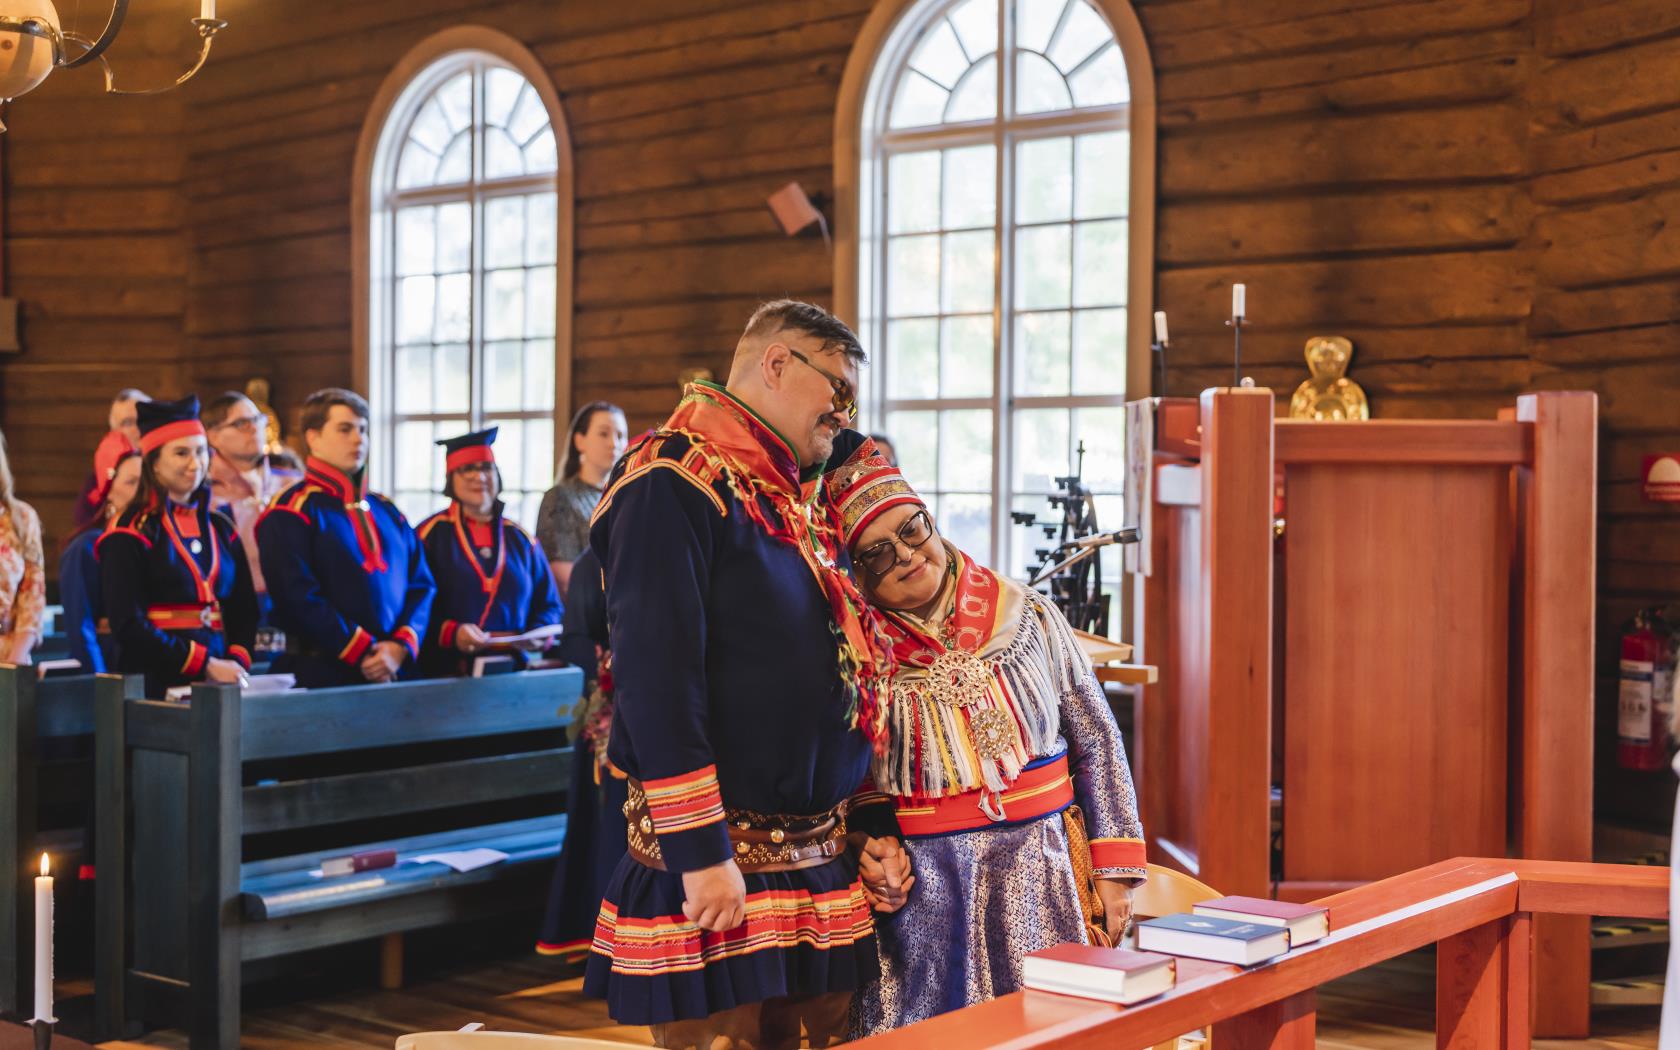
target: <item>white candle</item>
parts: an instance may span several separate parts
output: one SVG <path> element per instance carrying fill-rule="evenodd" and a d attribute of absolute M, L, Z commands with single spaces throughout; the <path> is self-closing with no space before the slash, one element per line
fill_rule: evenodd
<path fill-rule="evenodd" d="M 1232 314 L 1234 318 L 1241 318 L 1246 316 L 1246 288 L 1244 284 L 1238 283 L 1233 285 L 1232 298 Z"/>
<path fill-rule="evenodd" d="M 1153 315 L 1155 338 L 1158 343 L 1164 344 L 1168 343 L 1167 314 L 1163 311 L 1155 311 Z"/>
<path fill-rule="evenodd" d="M 34 1013 L 36 1020 L 53 1021 L 53 962 L 52 939 L 54 909 L 53 904 L 53 879 L 49 873 L 48 855 L 43 853 L 41 859 L 41 875 L 35 879 L 35 955 L 34 978 L 35 982 Z"/>
<path fill-rule="evenodd" d="M 201 19 L 208 20 L 215 20 L 215 12 L 216 0 L 201 0 Z"/>

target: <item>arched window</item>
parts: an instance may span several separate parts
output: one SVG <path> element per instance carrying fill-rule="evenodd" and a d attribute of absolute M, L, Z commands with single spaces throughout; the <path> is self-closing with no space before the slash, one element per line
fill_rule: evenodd
<path fill-rule="evenodd" d="M 891 435 L 909 480 L 932 498 L 943 530 L 959 545 L 1007 572 L 1025 572 L 1043 535 L 1011 524 L 1010 510 L 1048 512 L 1045 499 L 1085 445 L 1084 478 L 1098 494 L 1103 527 L 1119 527 L 1124 436 L 1123 402 L 1147 392 L 1147 335 L 1137 322 L 1148 316 L 1152 198 L 1134 193 L 1141 159 L 1153 164 L 1152 94 L 1142 129 L 1137 119 L 1138 71 L 1151 92 L 1140 30 L 1125 3 L 1103 0 L 903 0 L 863 33 L 843 85 L 835 179 L 841 208 L 857 212 L 857 241 L 837 252 L 836 307 L 857 320 L 876 360 L 870 371 L 869 423 Z"/>
<path fill-rule="evenodd" d="M 474 47 L 447 50 L 410 73 L 387 107 L 364 176 L 367 189 L 366 379 L 374 414 L 373 478 L 414 521 L 442 505 L 443 455 L 433 441 L 489 426 L 500 427 L 496 448 L 509 515 L 529 527 L 554 472 L 556 415 L 570 354 L 562 339 L 570 311 L 570 211 L 569 154 L 554 92 L 494 51 Z"/>

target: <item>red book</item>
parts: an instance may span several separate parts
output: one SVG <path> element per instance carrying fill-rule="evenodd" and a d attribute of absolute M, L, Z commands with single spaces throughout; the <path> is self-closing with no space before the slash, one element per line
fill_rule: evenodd
<path fill-rule="evenodd" d="M 326 877 L 339 876 L 395 866 L 397 862 L 397 852 L 393 849 L 365 851 L 350 855 L 325 859 L 322 863 L 322 874 Z"/>
<path fill-rule="evenodd" d="M 1241 896 L 1228 896 L 1195 904 L 1192 909 L 1193 914 L 1209 916 L 1284 928 L 1290 933 L 1290 947 L 1298 947 L 1323 938 L 1329 931 L 1329 912 L 1325 907 Z"/>
<path fill-rule="evenodd" d="M 1166 955 L 1070 943 L 1027 954 L 1023 961 L 1023 983 L 1026 988 L 1096 999 L 1127 1005 L 1162 994 L 1176 983 L 1176 959 Z"/>

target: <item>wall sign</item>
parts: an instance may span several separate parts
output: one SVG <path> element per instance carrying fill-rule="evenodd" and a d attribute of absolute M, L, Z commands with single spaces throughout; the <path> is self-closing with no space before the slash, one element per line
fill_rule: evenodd
<path fill-rule="evenodd" d="M 1646 502 L 1680 503 L 1680 452 L 1651 454 L 1644 457 L 1642 470 L 1643 484 L 1643 497 Z"/>

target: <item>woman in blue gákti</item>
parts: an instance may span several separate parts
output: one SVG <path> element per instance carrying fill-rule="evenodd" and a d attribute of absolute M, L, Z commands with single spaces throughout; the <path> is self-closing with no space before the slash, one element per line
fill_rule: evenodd
<path fill-rule="evenodd" d="M 145 675 L 147 696 L 161 697 L 168 688 L 195 682 L 242 684 L 248 671 L 257 618 L 255 593 L 244 550 L 229 519 L 209 509 L 208 471 L 209 451 L 196 396 L 173 402 L 141 402 L 138 406 L 142 461 L 139 488 L 133 504 L 112 522 L 97 543 L 105 610 L 120 651 L 116 671 Z"/>
<path fill-rule="evenodd" d="M 104 673 L 115 665 L 116 646 L 105 616 L 99 562 L 94 548 L 107 525 L 129 507 L 138 489 L 141 460 L 139 451 L 121 431 L 112 430 L 104 438 L 94 456 L 95 485 L 89 496 L 95 508 L 93 519 L 64 540 L 59 561 L 59 591 L 64 612 L 62 620 L 71 656 L 80 662 L 85 673 Z"/>
<path fill-rule="evenodd" d="M 505 518 L 500 498 L 501 478 L 492 449 L 498 427 L 445 440 L 447 477 L 444 494 L 452 499 L 448 508 L 423 521 L 416 530 L 437 588 L 421 662 L 423 673 L 435 676 L 463 674 L 470 670 L 472 657 L 490 650 L 509 652 L 523 665 L 525 652 L 545 650 L 559 634 L 516 646 L 497 646 L 496 635 L 518 635 L 544 627 L 559 628 L 563 611 L 550 566 L 532 538 L 517 524 Z"/>

